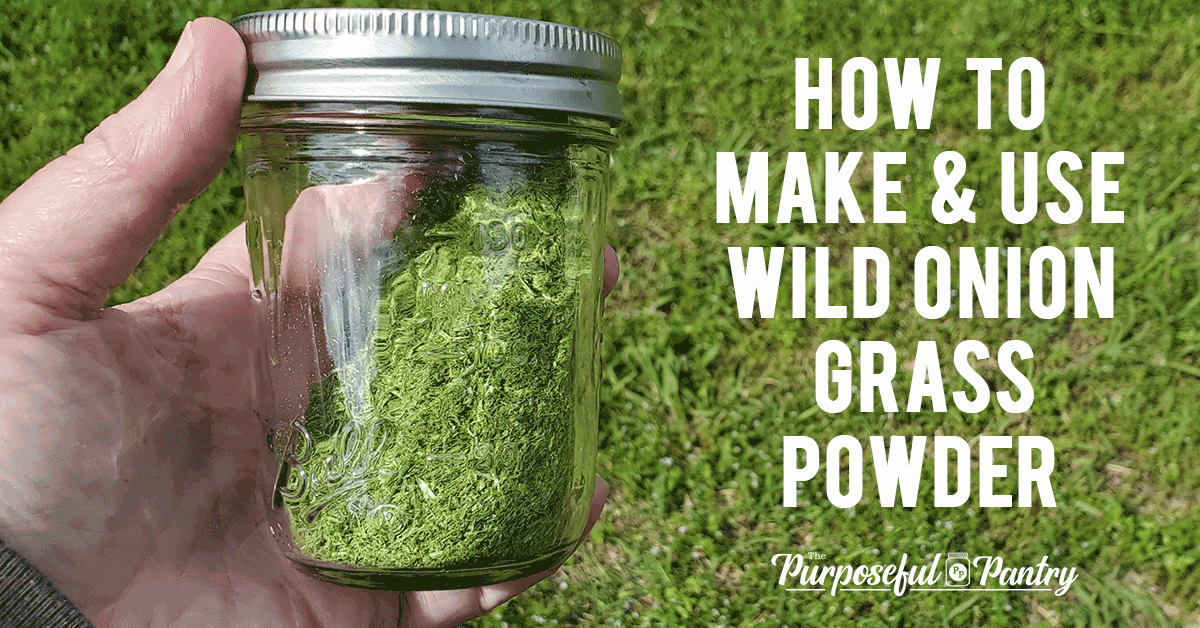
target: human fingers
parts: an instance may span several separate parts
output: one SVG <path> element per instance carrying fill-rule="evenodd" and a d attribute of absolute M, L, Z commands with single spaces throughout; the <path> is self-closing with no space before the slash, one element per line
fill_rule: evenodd
<path fill-rule="evenodd" d="M 489 612 L 558 570 L 559 566 L 523 579 L 484 587 L 479 590 L 479 601 L 483 613 Z M 583 533 L 576 547 L 587 537 L 598 519 L 603 509 L 609 493 L 609 488 L 607 482 L 597 475 L 588 519 Z"/>
<path fill-rule="evenodd" d="M 227 161 L 236 138 L 246 67 L 245 47 L 236 32 L 225 23 L 210 17 L 190 22 L 166 66 L 137 99 L 101 123 L 79 146 L 45 166 L 0 204 L 0 278 L 13 298 L 5 299 L 1 319 L 35 327 L 52 325 L 55 320 L 92 318 L 103 305 L 109 291 L 127 278 L 179 208 L 209 184 Z"/>
<path fill-rule="evenodd" d="M 612 246 L 606 244 L 605 249 L 605 261 L 603 287 L 603 295 L 606 297 L 613 289 L 619 277 L 619 263 L 616 252 Z"/>
<path fill-rule="evenodd" d="M 523 579 L 467 590 L 409 592 L 401 595 L 401 614 L 399 624 L 401 628 L 449 628 L 489 612 L 558 570 L 558 566 Z M 588 535 L 601 514 L 610 489 L 603 479 L 597 476 L 587 524 L 580 541 Z"/>

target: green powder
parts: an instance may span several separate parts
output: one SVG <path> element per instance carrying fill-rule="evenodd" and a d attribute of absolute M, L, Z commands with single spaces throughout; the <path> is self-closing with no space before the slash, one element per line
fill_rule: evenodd
<path fill-rule="evenodd" d="M 308 483 L 300 496 L 285 500 L 295 540 L 303 551 L 315 559 L 352 565 L 419 569 L 477 565 L 539 557 L 562 544 L 574 463 L 574 337 L 581 283 L 590 269 L 590 252 L 564 185 L 545 185 L 497 197 L 480 188 L 457 192 L 433 185 L 420 195 L 417 214 L 395 235 L 379 292 L 379 322 L 373 340 L 373 370 L 363 410 L 351 417 L 342 383 L 367 379 L 344 364 L 312 387 L 304 424 L 312 440 L 311 453 L 301 465 Z M 297 485 L 297 470 L 292 469 L 288 484 Z"/>

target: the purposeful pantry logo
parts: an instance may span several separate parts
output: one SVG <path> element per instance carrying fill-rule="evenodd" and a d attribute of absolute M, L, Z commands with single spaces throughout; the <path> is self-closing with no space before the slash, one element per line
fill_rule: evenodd
<path fill-rule="evenodd" d="M 1076 568 L 1050 566 L 1047 555 L 1033 566 L 1006 566 L 1003 558 L 998 556 L 970 556 L 965 553 L 948 553 L 944 561 L 940 552 L 925 564 L 909 564 L 907 552 L 901 556 L 897 564 L 832 564 L 824 562 L 827 556 L 821 552 L 810 551 L 806 553 L 773 555 L 771 564 L 780 569 L 779 585 L 795 592 L 814 591 L 836 596 L 839 592 L 890 592 L 899 597 L 911 591 L 954 591 L 959 590 L 1052 592 L 1058 596 L 1063 596 L 1078 577 Z"/>

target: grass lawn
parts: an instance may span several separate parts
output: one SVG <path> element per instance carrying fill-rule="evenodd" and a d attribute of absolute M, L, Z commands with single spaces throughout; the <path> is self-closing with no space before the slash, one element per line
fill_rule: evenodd
<path fill-rule="evenodd" d="M 1200 28 L 1193 3 L 1168 0 L 917 2 L 712 2 L 693 9 L 674 2 L 481 2 L 429 3 L 430 8 L 485 12 L 558 21 L 606 32 L 623 45 L 626 121 L 614 161 L 609 238 L 621 255 L 622 279 L 606 304 L 600 466 L 613 491 L 603 520 L 563 571 L 475 625 L 748 626 L 1200 626 L 1200 455 L 1194 418 L 1200 410 L 1200 261 L 1197 222 L 1200 193 Z M 175 2 L 51 3 L 9 0 L 0 17 L 0 195 L 4 195 L 141 90 L 165 62 L 187 19 L 203 15 L 222 17 L 312 2 L 196 0 Z M 962 508 L 934 507 L 932 463 L 924 466 L 921 496 L 913 508 L 879 506 L 868 454 L 862 501 L 848 510 L 831 506 L 819 481 L 803 486 L 798 507 L 783 508 L 783 436 L 806 435 L 823 444 L 838 435 L 957 435 L 977 445 L 979 435 L 1045 436 L 1055 444 L 1054 507 L 979 508 L 977 486 Z M 922 318 L 912 308 L 912 258 L 926 246 L 1012 247 L 1061 249 L 1115 247 L 1113 318 L 1059 316 L 1044 321 L 1025 309 L 1021 318 Z M 906 224 L 716 224 L 714 208 L 717 151 L 735 151 L 744 172 L 751 151 L 768 152 L 772 221 L 788 152 L 807 151 L 821 216 L 825 152 L 865 153 L 852 184 L 866 215 L 871 209 L 870 152 L 906 151 L 907 163 L 889 170 L 904 188 L 888 202 L 909 212 Z M 849 303 L 852 247 L 879 246 L 890 255 L 892 307 L 878 319 L 816 319 L 792 319 L 789 263 L 775 318 L 738 318 L 728 254 L 727 246 L 830 247 L 832 303 Z M 920 562 L 940 551 L 999 556 L 1011 564 L 1077 567 L 1081 574 L 1067 594 L 992 591 L 803 593 L 785 591 L 771 556 L 802 551 L 823 552 L 826 564 Z M 1055 224 L 1042 213 L 1027 225 L 1012 225 L 1000 215 L 1000 152 L 1078 153 L 1086 170 L 1067 175 L 1088 202 L 1090 152 L 1124 151 L 1124 165 L 1108 168 L 1121 185 L 1106 207 L 1124 212 L 1124 224 Z M 994 401 L 979 413 L 903 410 L 919 340 L 936 340 L 947 390 L 967 386 L 952 364 L 953 347 L 971 338 L 995 350 L 1008 339 L 1028 341 L 1034 357 L 1018 363 L 1036 395 L 1028 411 L 1008 414 Z M 232 164 L 205 194 L 187 207 L 113 301 L 123 302 L 154 291 L 191 267 L 208 246 L 242 219 L 241 179 Z M 850 131 L 835 114 L 832 130 L 794 129 L 794 58 L 834 58 L 834 77 L 850 57 L 867 57 L 880 66 L 880 120 L 868 130 Z M 815 349 L 830 339 L 890 342 L 896 349 L 900 410 L 824 412 L 816 404 Z M 967 57 L 1037 58 L 1045 68 L 1045 121 L 1033 131 L 1016 130 L 1007 119 L 1006 71 L 993 74 L 993 129 L 977 129 L 975 75 L 966 71 Z M 894 129 L 881 60 L 889 56 L 942 59 L 931 128 Z M 936 155 L 948 149 L 964 155 L 967 175 L 958 186 L 975 189 L 976 223 L 938 224 L 930 215 Z M 1017 495 L 1015 450 L 997 460 L 1012 466 L 995 491 Z M 996 391 L 1009 388 L 994 359 L 978 369 Z M 1040 199 L 1061 200 L 1043 175 Z"/>

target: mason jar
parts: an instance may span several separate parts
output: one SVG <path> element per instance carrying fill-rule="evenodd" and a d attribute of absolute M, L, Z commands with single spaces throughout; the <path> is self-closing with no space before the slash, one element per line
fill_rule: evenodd
<path fill-rule="evenodd" d="M 564 561 L 581 538 L 592 499 L 597 435 L 600 315 L 606 206 L 606 174 L 620 114 L 620 49 L 605 35 L 547 22 L 451 12 L 366 9 L 319 9 L 258 12 L 232 22 L 247 44 L 251 68 L 240 136 L 252 281 L 263 345 L 255 398 L 266 441 L 264 467 L 269 524 L 284 554 L 299 568 L 323 580 L 369 588 L 419 590 L 473 587 L 532 575 Z"/>

